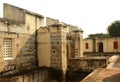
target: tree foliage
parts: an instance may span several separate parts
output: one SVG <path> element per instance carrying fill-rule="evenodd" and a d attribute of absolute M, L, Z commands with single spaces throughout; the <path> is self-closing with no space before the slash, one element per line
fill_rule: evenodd
<path fill-rule="evenodd" d="M 108 34 L 98 33 L 94 34 L 87 35 L 89 36 L 87 37 L 92 39 L 95 38 L 108 38 L 110 36 Z"/>
<path fill-rule="evenodd" d="M 111 38 L 112 37 L 120 37 L 120 21 L 118 19 L 116 22 L 115 20 L 112 24 L 111 22 L 111 25 L 108 26 L 107 30 Z"/>

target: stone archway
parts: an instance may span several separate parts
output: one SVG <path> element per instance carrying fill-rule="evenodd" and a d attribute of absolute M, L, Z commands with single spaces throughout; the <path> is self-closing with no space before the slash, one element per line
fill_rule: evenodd
<path fill-rule="evenodd" d="M 103 51 L 103 44 L 104 43 L 100 42 L 98 44 L 98 52 L 102 53 Z"/>

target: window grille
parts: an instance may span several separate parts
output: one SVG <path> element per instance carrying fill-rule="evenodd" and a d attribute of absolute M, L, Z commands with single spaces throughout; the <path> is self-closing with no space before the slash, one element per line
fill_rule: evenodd
<path fill-rule="evenodd" d="M 12 56 L 12 39 L 10 38 L 5 38 L 3 41 L 4 53 L 4 58 L 11 58 Z"/>

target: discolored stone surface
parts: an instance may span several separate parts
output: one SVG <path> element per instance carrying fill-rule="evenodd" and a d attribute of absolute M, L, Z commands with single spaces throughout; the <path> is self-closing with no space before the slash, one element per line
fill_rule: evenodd
<path fill-rule="evenodd" d="M 120 69 L 98 69 L 96 70 L 85 78 L 85 79 L 80 82 L 120 82 Z"/>

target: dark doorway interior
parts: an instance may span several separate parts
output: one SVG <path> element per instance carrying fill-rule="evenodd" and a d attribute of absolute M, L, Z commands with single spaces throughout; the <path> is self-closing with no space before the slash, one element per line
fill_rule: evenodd
<path fill-rule="evenodd" d="M 98 44 L 98 51 L 102 53 L 103 51 L 103 44 L 104 43 L 100 42 Z"/>

